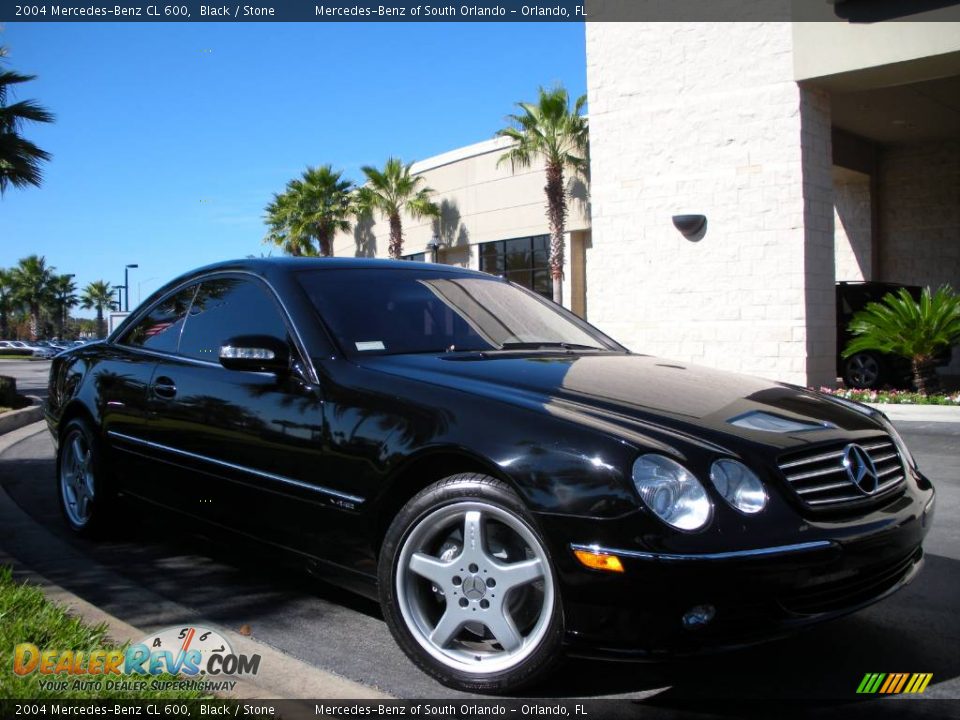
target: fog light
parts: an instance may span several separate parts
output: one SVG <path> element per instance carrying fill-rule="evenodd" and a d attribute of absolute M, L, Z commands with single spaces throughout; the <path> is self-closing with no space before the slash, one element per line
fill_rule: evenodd
<path fill-rule="evenodd" d="M 690 630 L 697 630 L 703 628 L 712 621 L 716 614 L 716 610 L 714 606 L 708 604 L 706 605 L 699 605 L 692 608 L 683 615 L 682 622 L 685 629 Z"/>
<path fill-rule="evenodd" d="M 623 573 L 624 569 L 618 557 L 614 555 L 582 549 L 577 549 L 574 551 L 578 560 L 587 567 L 592 569 Z"/>

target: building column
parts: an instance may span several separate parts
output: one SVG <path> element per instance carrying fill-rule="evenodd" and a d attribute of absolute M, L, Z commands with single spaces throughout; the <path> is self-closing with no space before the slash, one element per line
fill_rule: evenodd
<path fill-rule="evenodd" d="M 832 169 L 829 97 L 819 91 L 801 87 L 793 80 L 791 24 L 769 23 L 590 23 L 586 24 L 591 134 L 592 247 L 586 273 L 590 321 L 636 351 L 813 386 L 834 383 L 835 347 Z M 688 240 L 673 226 L 672 215 L 701 213 L 707 217 L 706 234 Z"/>

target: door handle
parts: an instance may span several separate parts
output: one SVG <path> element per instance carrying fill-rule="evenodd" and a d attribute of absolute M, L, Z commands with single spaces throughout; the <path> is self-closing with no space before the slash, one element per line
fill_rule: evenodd
<path fill-rule="evenodd" d="M 152 390 L 155 395 L 162 398 L 169 399 L 175 397 L 177 390 L 175 383 L 170 377 L 163 376 L 156 378 L 152 386 Z"/>

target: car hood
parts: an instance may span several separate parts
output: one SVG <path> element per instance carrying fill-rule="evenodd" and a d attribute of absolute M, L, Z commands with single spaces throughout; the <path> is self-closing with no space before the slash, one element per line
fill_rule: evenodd
<path fill-rule="evenodd" d="M 380 356 L 362 359 L 361 367 L 539 409 L 548 413 L 627 434 L 644 434 L 655 428 L 669 429 L 697 441 L 725 445 L 724 439 L 733 437 L 782 449 L 849 436 L 854 432 L 882 430 L 878 420 L 823 395 L 783 383 L 642 355 L 602 353 L 488 353 L 464 354 Z"/>

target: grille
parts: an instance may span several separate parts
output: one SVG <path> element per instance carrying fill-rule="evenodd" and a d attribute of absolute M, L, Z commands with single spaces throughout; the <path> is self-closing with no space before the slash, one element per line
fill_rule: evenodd
<path fill-rule="evenodd" d="M 905 480 L 902 462 L 894 444 L 888 437 L 877 437 L 856 443 L 869 455 L 877 471 L 878 485 L 874 492 L 867 494 L 851 482 L 842 460 L 848 442 L 838 443 L 780 457 L 779 466 L 789 484 L 804 504 L 813 509 L 829 509 L 868 502 L 887 497 L 901 488 Z"/>

